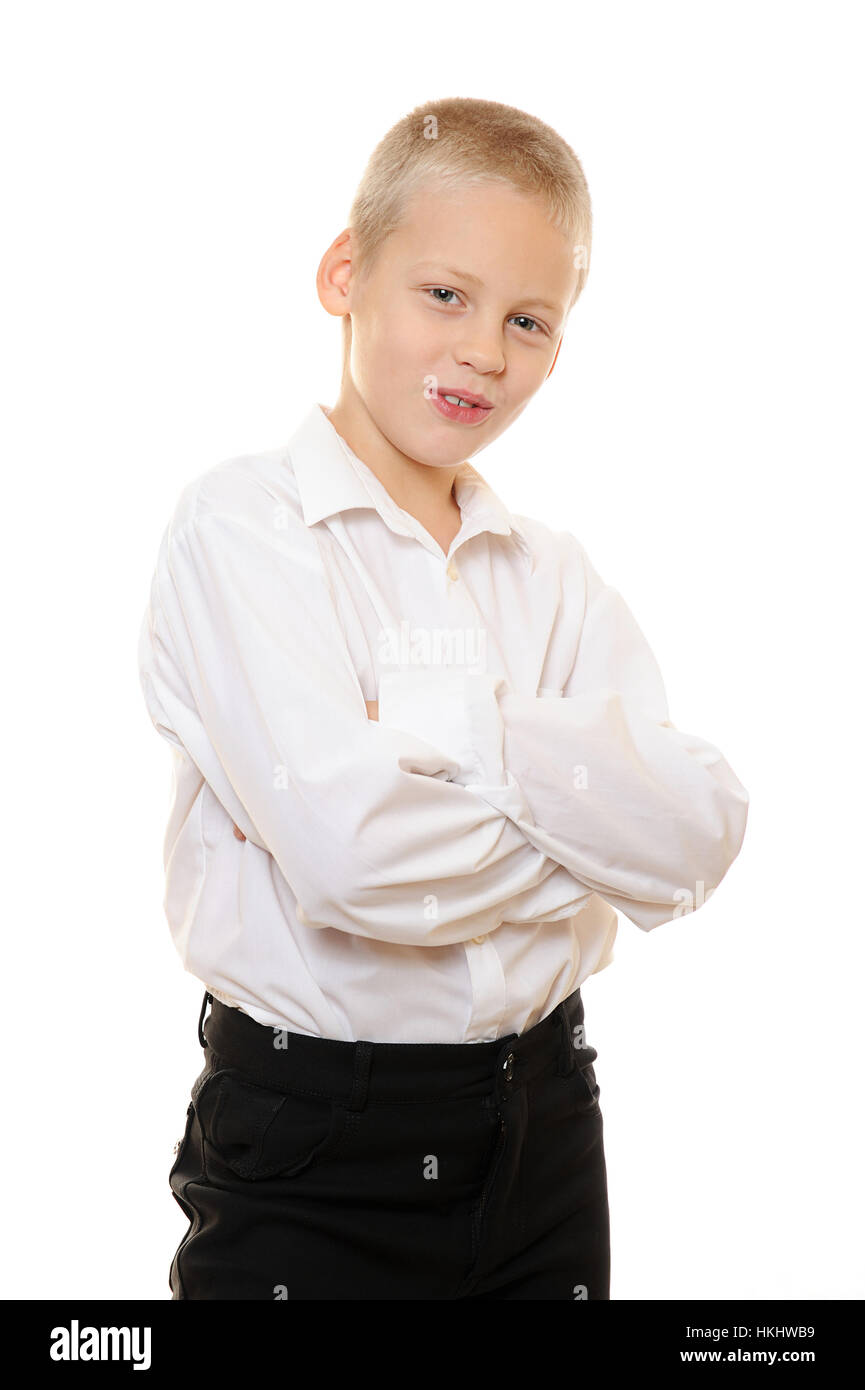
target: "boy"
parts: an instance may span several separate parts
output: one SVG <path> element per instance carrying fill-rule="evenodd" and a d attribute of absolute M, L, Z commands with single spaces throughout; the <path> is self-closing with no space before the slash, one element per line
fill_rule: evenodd
<path fill-rule="evenodd" d="M 343 232 L 323 256 L 316 285 L 325 310 L 344 319 L 344 367 L 337 405 L 309 407 L 285 449 L 224 461 L 187 485 L 163 538 L 139 647 L 142 686 L 153 723 L 172 748 L 176 793 L 165 840 L 166 912 L 183 964 L 207 986 L 198 1029 L 205 1057 L 169 1183 L 190 1224 L 170 1267 L 174 1299 L 609 1299 L 609 1214 L 595 1050 L 585 1040 L 581 982 L 610 963 L 619 910 L 647 932 L 706 899 L 742 846 L 749 796 L 717 748 L 672 726 L 656 660 L 622 597 L 600 579 L 575 537 L 509 511 L 468 460 L 509 427 L 553 369 L 567 317 L 586 279 L 592 215 L 582 168 L 568 144 L 535 117 L 495 102 L 448 98 L 413 110 L 375 148 Z"/>

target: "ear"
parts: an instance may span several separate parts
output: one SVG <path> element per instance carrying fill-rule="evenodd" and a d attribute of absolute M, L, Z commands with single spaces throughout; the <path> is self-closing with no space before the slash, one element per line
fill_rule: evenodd
<path fill-rule="evenodd" d="M 547 374 L 547 379 L 551 374 L 555 366 L 564 336 L 563 333 L 559 341 L 553 361 Z"/>
<path fill-rule="evenodd" d="M 335 316 L 342 316 L 349 312 L 352 265 L 352 246 L 350 229 L 346 228 L 334 240 L 321 259 L 316 276 L 316 287 L 320 302 L 327 312 Z"/>

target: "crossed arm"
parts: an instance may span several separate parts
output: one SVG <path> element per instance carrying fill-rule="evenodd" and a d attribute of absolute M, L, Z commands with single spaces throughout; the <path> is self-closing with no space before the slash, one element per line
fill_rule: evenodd
<path fill-rule="evenodd" d="M 210 511 L 166 532 L 140 644 L 142 685 L 157 730 L 186 749 L 230 815 L 236 837 L 271 855 L 295 893 L 300 921 L 398 943 L 434 945 L 465 941 L 507 922 L 553 921 L 577 912 L 595 892 L 646 930 L 679 914 L 684 895 L 703 884 L 702 901 L 717 885 L 740 850 L 749 796 L 716 747 L 671 725 L 660 675 L 644 638 L 620 596 L 599 579 L 575 539 L 567 536 L 562 562 L 563 603 L 578 634 L 558 700 L 515 694 L 502 679 L 443 670 L 391 672 L 380 681 L 377 701 L 364 701 L 311 531 L 300 521 L 275 537 L 270 505 L 260 523 Z"/>

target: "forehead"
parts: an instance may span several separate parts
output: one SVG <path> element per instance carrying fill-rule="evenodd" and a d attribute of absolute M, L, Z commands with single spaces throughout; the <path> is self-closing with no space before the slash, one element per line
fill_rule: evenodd
<path fill-rule="evenodd" d="M 572 290 L 575 273 L 572 249 L 564 236 L 552 222 L 543 201 L 500 183 L 441 189 L 424 188 L 411 198 L 405 217 L 384 245 L 393 263 L 412 274 L 447 274 L 476 287 L 505 282 L 517 291 L 532 293 L 536 301 L 557 309 L 565 307 Z"/>

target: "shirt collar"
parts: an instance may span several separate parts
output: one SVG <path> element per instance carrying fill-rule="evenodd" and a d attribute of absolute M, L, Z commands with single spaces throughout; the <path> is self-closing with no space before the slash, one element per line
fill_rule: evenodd
<path fill-rule="evenodd" d="M 296 480 L 305 523 L 310 526 L 327 517 L 351 508 L 374 508 L 389 525 L 402 534 L 413 534 L 408 515 L 398 507 L 375 474 L 351 449 L 329 420 L 325 407 L 315 403 L 309 408 L 288 443 L 287 450 Z M 533 553 L 526 533 L 483 477 L 470 462 L 464 462 L 456 469 L 454 494 L 471 535 L 486 531 L 510 537 L 530 561 Z"/>

